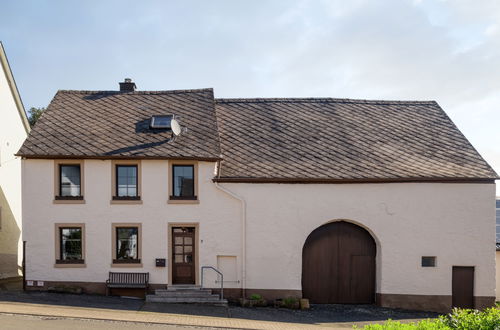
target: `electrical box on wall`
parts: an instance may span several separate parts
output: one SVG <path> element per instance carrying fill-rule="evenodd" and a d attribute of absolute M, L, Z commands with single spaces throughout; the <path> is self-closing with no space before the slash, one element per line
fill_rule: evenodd
<path fill-rule="evenodd" d="M 156 258 L 156 267 L 166 267 L 166 259 L 164 258 Z"/>

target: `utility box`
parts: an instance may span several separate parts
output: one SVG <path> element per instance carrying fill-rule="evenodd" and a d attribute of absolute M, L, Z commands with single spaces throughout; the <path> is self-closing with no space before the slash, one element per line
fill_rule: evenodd
<path fill-rule="evenodd" d="M 164 258 L 158 258 L 154 259 L 156 260 L 156 267 L 166 267 L 166 259 Z"/>

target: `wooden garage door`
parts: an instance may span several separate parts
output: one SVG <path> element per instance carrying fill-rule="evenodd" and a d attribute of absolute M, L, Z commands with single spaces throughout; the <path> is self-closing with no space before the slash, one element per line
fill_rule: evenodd
<path fill-rule="evenodd" d="M 332 303 L 355 304 L 373 303 L 375 298 L 375 267 L 376 245 L 370 234 L 365 229 L 350 223 L 341 221 L 331 223 L 320 227 L 313 231 L 306 240 L 303 250 L 302 285 L 303 297 L 310 299 L 311 303 Z"/>

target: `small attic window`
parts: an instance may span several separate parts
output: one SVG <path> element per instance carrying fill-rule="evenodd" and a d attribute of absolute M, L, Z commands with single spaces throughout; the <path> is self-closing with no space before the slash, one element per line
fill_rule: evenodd
<path fill-rule="evenodd" d="M 150 126 L 150 128 L 159 129 L 170 129 L 171 127 L 171 121 L 173 116 L 171 115 L 156 115 L 151 117 Z"/>

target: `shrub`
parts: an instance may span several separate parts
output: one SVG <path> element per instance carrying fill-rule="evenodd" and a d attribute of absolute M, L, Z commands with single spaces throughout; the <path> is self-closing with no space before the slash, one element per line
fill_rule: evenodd
<path fill-rule="evenodd" d="M 383 324 L 368 325 L 363 328 L 366 330 L 444 330 L 450 328 L 445 325 L 439 320 L 423 320 L 416 323 L 403 323 L 396 321 L 389 320 Z"/>
<path fill-rule="evenodd" d="M 253 294 L 250 296 L 250 300 L 256 300 L 258 301 L 263 299 L 261 295 L 259 294 Z"/>
<path fill-rule="evenodd" d="M 455 308 L 449 314 L 441 316 L 437 319 L 431 320 L 425 320 L 415 323 L 409 323 L 405 324 L 400 322 L 389 320 L 382 324 L 367 325 L 363 328 L 366 330 L 435 330 L 448 329 L 467 330 L 471 329 L 488 330 L 496 330 L 500 329 L 500 309 L 496 308 L 489 308 L 481 312 L 481 311 L 469 309 L 460 309 Z"/>
<path fill-rule="evenodd" d="M 299 305 L 299 301 L 297 298 L 293 297 L 287 297 L 282 300 L 283 306 L 286 308 L 294 309 L 298 309 L 300 307 Z"/>
<path fill-rule="evenodd" d="M 500 329 L 500 310 L 496 308 L 488 308 L 481 312 L 481 311 L 469 309 L 461 309 L 455 308 L 451 313 L 445 316 L 441 316 L 439 319 L 442 323 L 446 325 L 451 329 L 479 329 L 484 330 L 495 329 Z"/>

